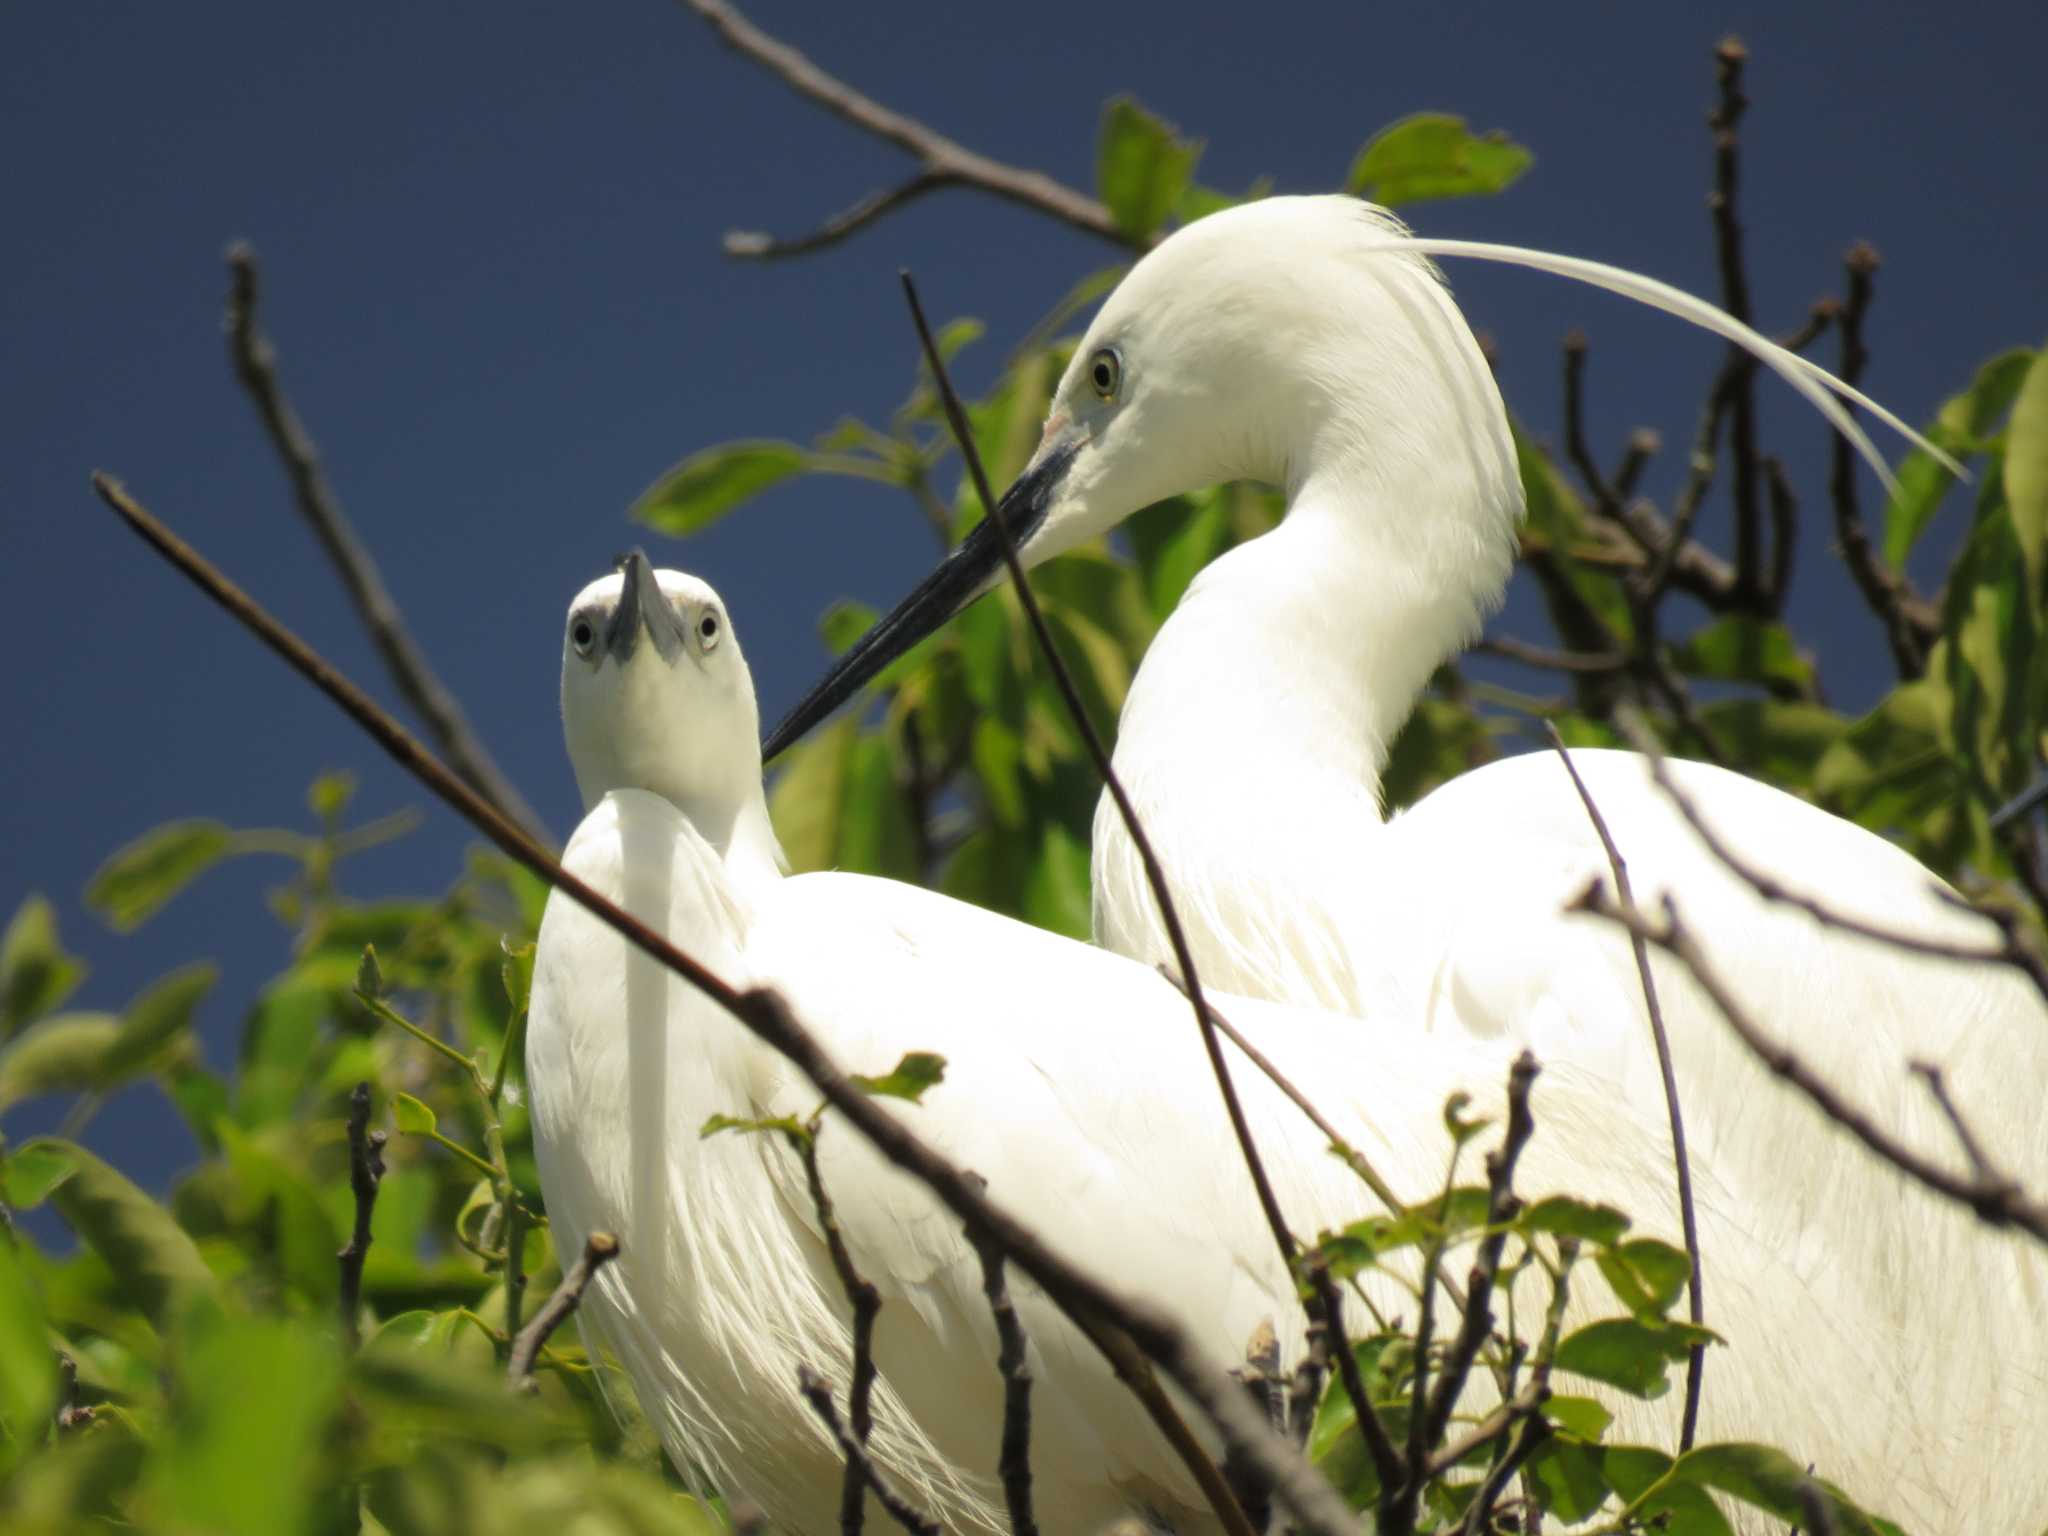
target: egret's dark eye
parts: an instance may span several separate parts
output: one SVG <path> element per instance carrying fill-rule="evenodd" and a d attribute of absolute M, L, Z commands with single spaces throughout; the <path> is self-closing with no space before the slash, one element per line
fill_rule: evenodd
<path fill-rule="evenodd" d="M 714 612 L 707 611 L 700 616 L 696 628 L 701 650 L 708 651 L 715 647 L 720 637 L 721 627 L 718 615 Z"/>
<path fill-rule="evenodd" d="M 1117 353 L 1113 349 L 1105 348 L 1098 351 L 1090 361 L 1089 376 L 1096 393 L 1105 400 L 1115 400 L 1121 381 L 1121 363 Z"/>
<path fill-rule="evenodd" d="M 582 655 L 588 655 L 595 641 L 595 630 L 588 618 L 579 616 L 572 621 L 570 629 L 570 639 L 575 650 Z"/>

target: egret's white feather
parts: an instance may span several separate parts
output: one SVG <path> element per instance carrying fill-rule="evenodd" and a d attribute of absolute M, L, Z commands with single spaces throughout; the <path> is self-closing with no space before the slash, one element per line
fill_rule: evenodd
<path fill-rule="evenodd" d="M 899 883 L 834 873 L 783 879 L 758 843 L 760 791 L 751 684 L 715 593 L 665 572 L 661 600 L 686 638 L 715 614 L 721 643 L 672 658 L 573 654 L 576 617 L 610 621 L 620 582 L 596 583 L 573 608 L 563 699 L 580 783 L 597 802 L 565 853 L 567 866 L 734 981 L 777 987 L 845 1068 L 883 1073 L 910 1049 L 946 1057 L 946 1081 L 895 1114 L 956 1162 L 984 1175 L 996 1200 L 1105 1280 L 1164 1307 L 1226 1359 L 1269 1319 L 1295 1355 L 1293 1288 L 1265 1230 L 1183 998 L 1148 967 Z M 794 1386 L 799 1363 L 846 1382 L 849 1314 L 797 1161 L 777 1137 L 695 1134 L 709 1114 L 809 1116 L 816 1091 L 723 1012 L 558 895 L 543 922 L 527 1046 L 535 1143 L 548 1204 L 565 1247 L 596 1226 L 620 1234 L 624 1250 L 588 1302 L 680 1468 L 757 1498 L 784 1529 L 823 1534 L 836 1524 L 839 1462 Z M 1944 1387 L 1900 1346 L 1901 1293 L 1867 1274 L 1827 1192 L 1867 1195 L 1848 1147 L 1788 1192 L 1782 1170 L 1724 1157 L 1708 1131 L 1697 1194 L 1716 1322 L 1731 1338 L 1709 1364 L 1709 1431 L 1775 1442 L 1881 1506 L 1920 1512 L 1948 1486 L 1948 1463 L 1982 1447 L 2017 1460 L 2031 1432 L 1963 1377 Z M 828 1119 L 819 1146 L 824 1180 L 857 1267 L 881 1290 L 876 1455 L 890 1477 L 953 1529 L 1001 1530 L 992 1471 L 1002 1396 L 977 1257 L 949 1215 L 842 1125 Z M 1218 994 L 1217 1002 L 1411 1199 L 1440 1188 L 1449 1151 L 1440 1108 L 1454 1090 L 1496 1115 L 1516 1033 L 1390 1019 L 1374 1030 L 1352 1018 Z M 1119 1383 L 1033 1286 L 1011 1279 L 1032 1344 L 1035 1494 L 1045 1529 L 1087 1531 L 1134 1510 L 1190 1535 L 1214 1530 L 1187 1477 Z M 1634 1209 L 1644 1232 L 1676 1234 L 1660 1098 L 1570 1060 L 1580 1011 L 1567 1006 L 1552 1023 L 1561 1062 L 1539 1079 L 1522 1193 L 1570 1192 Z M 1377 1208 L 1301 1114 L 1231 1052 L 1252 1125 L 1290 1221 L 1309 1232 Z M 1669 1443 L 1675 1398 L 1618 1405 L 1617 1438 Z M 625 763 L 650 767 L 662 793 L 603 783 Z M 1541 1315 L 1540 1276 L 1522 1275 L 1516 1315 Z M 1573 1321 L 1610 1309 L 1590 1282 L 1574 1293 Z M 1392 1279 L 1368 1288 L 1393 1313 L 1412 1305 Z M 1907 1324 L 1942 1299 L 1909 1294 Z M 727 805 L 713 786 L 744 785 L 745 804 Z"/>

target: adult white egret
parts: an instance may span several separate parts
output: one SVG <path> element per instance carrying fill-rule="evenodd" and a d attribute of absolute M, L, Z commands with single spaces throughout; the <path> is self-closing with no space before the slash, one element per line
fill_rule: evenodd
<path fill-rule="evenodd" d="M 754 691 L 725 610 L 708 586 L 635 557 L 575 599 L 564 636 L 563 705 L 568 746 L 590 811 L 564 855 L 568 867 L 733 980 L 775 985 L 844 1065 L 881 1073 L 912 1048 L 944 1055 L 946 1080 L 904 1113 L 920 1134 L 989 1180 L 992 1196 L 1107 1281 L 1151 1298 L 1224 1355 L 1268 1318 L 1289 1338 L 1293 1291 L 1260 1218 L 1183 998 L 1148 967 L 895 882 L 832 874 L 782 878 L 763 808 Z M 799 1363 L 845 1381 L 849 1314 L 797 1162 L 777 1138 L 696 1134 L 709 1114 L 807 1116 L 817 1101 L 796 1072 L 718 1009 L 568 901 L 552 899 L 542 926 L 527 1046 L 536 1156 L 558 1239 L 566 1248 L 600 1227 L 623 1237 L 622 1258 L 595 1281 L 585 1313 L 622 1360 L 679 1469 L 757 1498 L 785 1530 L 823 1533 L 837 1521 L 839 1458 L 796 1389 Z M 1801 1231 L 1773 1218 L 1774 1184 L 1744 1187 L 1707 1168 L 1698 1193 L 1704 1244 L 1724 1295 L 1758 1298 L 1715 1361 L 1706 1430 L 1781 1443 L 1854 1492 L 1935 1532 L 1958 1528 L 1911 1480 L 1975 1435 L 2009 1436 L 1984 1402 L 1957 1424 L 1929 1422 L 1890 1366 L 1886 1299 L 1833 1253 L 1865 1211 L 1845 1201 Z M 839 1126 L 819 1141 L 824 1180 L 858 1269 L 881 1290 L 876 1453 L 893 1479 L 955 1529 L 1000 1528 L 989 1477 L 1002 1413 L 994 1343 L 975 1254 L 944 1210 Z M 1497 1106 L 1507 1051 L 1455 1033 L 1382 1034 L 1315 1010 L 1220 998 L 1219 1005 L 1297 1080 L 1404 1194 L 1438 1187 L 1447 1151 L 1440 1106 L 1459 1087 Z M 1182 1469 L 1106 1368 L 1033 1288 L 1016 1286 L 1036 1376 L 1034 1474 L 1045 1529 L 1087 1531 L 1135 1509 L 1188 1533 L 1213 1529 Z M 1650 1230 L 1675 1231 L 1659 1104 L 1616 1095 L 1596 1076 L 1565 1065 L 1541 1078 L 1520 1188 L 1630 1201 Z M 1288 1218 L 1303 1232 L 1357 1217 L 1371 1202 L 1304 1119 L 1233 1052 L 1248 1114 Z M 1615 1434 L 1669 1442 L 1675 1405 L 1629 1403 Z M 1819 1148 L 1848 1192 L 1862 1189 L 1853 1148 Z"/>
<path fill-rule="evenodd" d="M 1472 639 L 1509 577 L 1523 497 L 1507 420 L 1488 367 L 1426 255 L 1503 253 L 1450 241 L 1411 240 L 1391 217 L 1348 198 L 1270 198 L 1183 228 L 1137 264 L 1096 317 L 1055 394 L 1040 448 L 1002 502 L 1027 564 L 1047 559 L 1163 497 L 1238 477 L 1284 486 L 1289 508 L 1280 527 L 1208 566 L 1153 641 L 1125 702 L 1114 763 L 1162 860 L 1203 976 L 1222 987 L 1359 1015 L 1405 1047 L 1419 1037 L 1528 1038 L 1546 1059 L 1578 1061 L 1644 1102 L 1660 1092 L 1632 957 L 1614 930 L 1559 910 L 1607 862 L 1567 774 L 1547 752 L 1472 771 L 1389 821 L 1378 794 L 1387 748 L 1433 669 Z M 1839 1379 L 1881 1374 L 1932 1417 L 1988 1415 L 2001 1434 L 1954 1439 L 1932 1460 L 1902 1456 L 1895 1486 L 1918 1485 L 2044 1518 L 2048 1474 L 2008 1460 L 2048 1407 L 2048 1267 L 1882 1169 L 1845 1166 L 1832 1128 L 1737 1046 L 1698 988 L 1658 961 L 1696 1168 L 1772 1195 L 1768 1217 L 1788 1243 L 1804 1230 L 1837 1232 L 1836 1258 L 1886 1299 L 1883 1342 L 1813 1340 Z M 1904 1067 L 1911 1057 L 1938 1061 L 2004 1167 L 2035 1180 L 2048 1177 L 2048 1123 L 2037 1104 L 2048 1070 L 2048 1018 L 2010 973 L 1916 956 L 1844 935 L 1764 900 L 1709 855 L 1629 752 L 1574 754 L 1626 857 L 1640 900 L 1671 892 L 1749 1010 L 1915 1146 L 1944 1156 L 1950 1133 Z M 1673 776 L 1725 837 L 1754 864 L 1862 919 L 1969 943 L 1989 930 L 1941 901 L 1929 872 L 1882 840 L 1780 792 L 1711 767 L 1673 763 Z M 771 753 L 998 578 L 996 541 L 985 525 L 857 645 L 768 741 Z M 1167 957 L 1162 925 L 1125 828 L 1105 798 L 1093 847 L 1096 934 L 1105 945 L 1144 960 Z M 1705 1244 L 1710 1323 L 1742 1332 L 1787 1297 L 1730 1276 Z M 1599 282 L 1731 333 L 1732 322 L 1642 279 L 1559 258 L 1512 252 L 1504 258 Z M 1742 339 L 1819 404 L 1825 376 L 1752 335 Z"/>

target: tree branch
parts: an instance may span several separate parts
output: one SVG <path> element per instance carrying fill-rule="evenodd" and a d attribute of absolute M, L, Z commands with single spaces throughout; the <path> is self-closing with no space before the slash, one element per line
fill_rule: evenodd
<path fill-rule="evenodd" d="M 849 1479 L 857 1493 L 862 1486 L 871 1491 L 895 1521 L 914 1536 L 942 1536 L 942 1527 L 914 1507 L 888 1484 L 867 1454 L 863 1440 L 852 1435 L 841 1422 L 832 1401 L 831 1386 L 808 1365 L 798 1365 L 799 1390 L 834 1438 L 847 1464 Z M 850 1530 L 858 1532 L 861 1522 L 856 1515 Z M 842 1508 L 841 1529 L 848 1529 Z"/>
<path fill-rule="evenodd" d="M 1927 1189 L 1970 1209 L 1990 1226 L 2015 1228 L 2048 1245 L 2048 1205 L 2032 1198 L 2016 1183 L 2007 1177 L 1959 1176 L 1897 1141 L 1840 1094 L 1793 1051 L 1765 1034 L 1735 1001 L 1692 934 L 1682 924 L 1675 904 L 1667 893 L 1663 903 L 1663 923 L 1657 924 L 1608 900 L 1597 878 L 1569 909 L 1589 912 L 1616 922 L 1668 952 L 1684 964 L 1746 1046 L 1769 1071 L 1798 1089 L 1826 1116 L 1861 1141 L 1870 1150 Z"/>
<path fill-rule="evenodd" d="M 1027 1340 L 1004 1281 L 1002 1250 L 987 1241 L 975 1241 L 983 1272 L 983 1290 L 991 1310 L 999 1339 L 998 1369 L 1004 1381 L 1004 1407 L 998 1466 L 1013 1536 L 1039 1536 L 1033 1512 L 1030 1461 L 1030 1394 L 1032 1379 L 1027 1362 Z"/>
<path fill-rule="evenodd" d="M 359 1313 L 362 1271 L 372 1239 L 371 1223 L 379 1186 L 385 1169 L 382 1154 L 388 1136 L 382 1131 L 370 1132 L 368 1126 L 371 1107 L 370 1085 L 362 1081 L 351 1090 L 346 1132 L 350 1156 L 350 1181 L 354 1202 L 354 1225 L 350 1242 L 337 1254 L 340 1276 L 338 1302 L 345 1346 L 352 1351 L 360 1345 Z"/>
<path fill-rule="evenodd" d="M 232 277 L 225 322 L 232 364 L 286 470 L 296 504 L 324 548 L 394 685 L 463 781 L 546 845 L 546 827 L 498 767 L 411 635 L 366 546 L 359 539 L 327 481 L 315 447 L 285 395 L 277 375 L 275 347 L 258 328 L 259 273 L 253 250 L 245 243 L 235 243 L 225 253 Z"/>
<path fill-rule="evenodd" d="M 1238 1383 L 1205 1357 L 1174 1320 L 1146 1302 L 1125 1297 L 1061 1258 L 1037 1235 L 987 1199 L 972 1180 L 851 1082 L 773 990 L 736 988 L 559 864 L 551 854 L 433 756 L 385 711 L 139 504 L 109 475 L 93 476 L 94 491 L 146 542 L 366 731 L 389 756 L 513 859 L 716 1002 L 766 1045 L 785 1057 L 889 1162 L 915 1178 L 975 1234 L 998 1245 L 1098 1347 L 1123 1376 L 1152 1362 L 1203 1412 L 1225 1442 L 1258 1467 L 1310 1536 L 1356 1536 L 1356 1520 L 1338 1495 L 1250 1404 Z M 1231 1531 L 1250 1533 L 1198 1444 L 1189 1454 L 1175 1441 L 1198 1484 L 1222 1491 L 1218 1512 Z M 1163 1429 L 1169 1420 L 1148 1400 L 1146 1407 Z"/>
<path fill-rule="evenodd" d="M 533 1378 L 534 1365 L 546 1341 L 577 1308 L 591 1280 L 604 1265 L 616 1258 L 621 1248 L 617 1239 L 608 1232 L 591 1232 L 586 1239 L 583 1252 L 530 1322 L 518 1333 L 511 1348 L 507 1371 L 507 1384 L 513 1391 L 530 1392 L 536 1390 Z"/>
<path fill-rule="evenodd" d="M 852 1307 L 852 1358 L 849 1391 L 848 1424 L 853 1441 L 864 1450 L 872 1430 L 871 1394 L 877 1371 L 873 1355 L 873 1331 L 882 1301 L 876 1287 L 858 1273 L 839 1227 L 819 1169 L 817 1141 L 821 1125 L 816 1119 L 801 1133 L 788 1135 L 803 1164 L 806 1182 L 825 1237 L 831 1262 Z M 872 1473 L 848 1458 L 839 1517 L 842 1536 L 860 1536 L 864 1521 L 863 1487 Z"/>
<path fill-rule="evenodd" d="M 1833 910 L 1815 898 L 1790 889 L 1768 871 L 1747 861 L 1722 839 L 1687 792 L 1671 776 L 1667 759 L 1655 738 L 1637 721 L 1623 717 L 1617 723 L 1636 750 L 1646 756 L 1654 784 L 1671 802 L 1711 855 L 1767 901 L 1797 908 L 1822 925 L 1912 953 L 1966 963 L 1988 963 L 2010 966 L 2026 976 L 2043 1002 L 2048 1005 L 2048 965 L 2022 941 L 2018 925 L 2003 914 L 1968 901 L 1929 876 L 1936 896 L 1995 925 L 2002 939 L 1998 946 L 1959 944 L 1869 922 Z"/>
<path fill-rule="evenodd" d="M 1739 181 L 1739 121 L 1748 104 L 1741 87 L 1747 52 L 1740 39 L 1730 35 L 1716 47 L 1717 103 L 1708 120 L 1715 144 L 1715 185 L 1710 197 L 1725 310 L 1738 320 L 1750 324 L 1752 309 L 1737 204 Z M 1737 590 L 1757 606 L 1769 607 L 1762 550 L 1755 411 L 1756 359 L 1739 347 L 1731 347 L 1728 369 L 1735 520 L 1735 566 Z"/>
<path fill-rule="evenodd" d="M 1147 243 L 1129 238 L 1104 204 L 1039 172 L 1016 167 L 974 152 L 918 121 L 891 110 L 819 68 L 798 50 L 768 35 L 723 0 L 682 0 L 733 50 L 759 64 L 792 89 L 857 128 L 894 146 L 918 161 L 921 170 L 906 183 L 870 195 L 808 235 L 780 241 L 759 233 L 728 233 L 723 244 L 728 256 L 770 258 L 791 255 L 833 244 L 928 191 L 947 185 L 969 186 L 1030 209 L 1128 249 L 1144 250 Z"/>
<path fill-rule="evenodd" d="M 1838 546 L 1858 589 L 1881 622 L 1902 681 L 1916 678 L 1925 671 L 1927 652 L 1939 630 L 1939 616 L 1913 592 L 1904 575 L 1888 570 L 1871 543 L 1859 509 L 1853 452 L 1839 436 L 1831 433 L 1830 487 Z M 1858 242 L 1845 256 L 1849 295 L 1840 312 L 1841 358 L 1837 374 L 1847 384 L 1859 382 L 1868 358 L 1861 329 L 1872 297 L 1872 278 L 1879 265 L 1878 253 L 1869 244 Z"/>
<path fill-rule="evenodd" d="M 1632 932 L 1631 943 L 1660 1069 L 1670 1126 L 1683 1233 L 1690 1269 L 1688 1281 L 1690 1321 L 1697 1327 L 1704 1327 L 1702 1263 L 1688 1150 L 1673 1058 L 1644 938 Z M 1554 725 L 1546 722 L 1552 744 L 1570 777 L 1608 859 L 1622 907 L 1636 910 L 1625 861 Z M 1701 1394 L 1705 1345 L 1697 1342 L 1689 1352 L 1685 1406 L 1681 1422 L 1680 1454 L 1694 1445 Z"/>

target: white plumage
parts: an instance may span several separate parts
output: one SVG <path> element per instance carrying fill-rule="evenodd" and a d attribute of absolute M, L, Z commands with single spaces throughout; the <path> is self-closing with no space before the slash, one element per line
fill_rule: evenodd
<path fill-rule="evenodd" d="M 1474 637 L 1509 577 L 1523 501 L 1513 446 L 1493 378 L 1426 254 L 1499 255 L 1498 248 L 1406 239 L 1399 226 L 1348 198 L 1267 199 L 1181 230 L 1138 264 L 1092 324 L 1054 398 L 1040 450 L 1004 503 L 1030 563 L 1052 556 L 1161 498 L 1236 477 L 1284 486 L 1290 506 L 1282 526 L 1205 569 L 1155 639 L 1125 701 L 1114 762 L 1160 854 L 1204 979 L 1220 987 L 1361 1016 L 1388 1051 L 1526 1038 L 1548 1062 L 1576 1062 L 1644 1110 L 1662 1102 L 1638 981 L 1625 941 L 1606 925 L 1559 909 L 1608 865 L 1563 767 L 1547 752 L 1473 771 L 1389 821 L 1378 796 L 1387 749 L 1432 671 Z M 1702 1242 L 1709 1325 L 1798 1357 L 1799 1390 L 1831 1403 L 1786 1448 L 1859 1471 L 1850 1485 L 1918 1530 L 2035 1528 L 2047 1519 L 2048 1269 L 2037 1249 L 1998 1236 L 1874 1162 L 1752 1061 L 1677 966 L 1656 962 L 1696 1167 L 1751 1203 L 1726 1213 L 1787 1264 L 1759 1272 L 1741 1246 Z M 1915 1147 L 1960 1165 L 1960 1153 L 1907 1060 L 1936 1060 L 2004 1167 L 2037 1183 L 2048 1177 L 2048 1017 L 2011 973 L 1918 957 L 1833 932 L 1761 899 L 1703 848 L 1630 753 L 1574 754 L 1648 904 L 1668 891 L 1755 1016 Z M 1775 790 L 1699 764 L 1673 763 L 1674 775 L 1719 831 L 1754 863 L 1852 915 L 1925 934 L 1982 944 L 1989 928 L 1942 903 L 1927 871 L 1884 841 Z M 1161 922 L 1128 834 L 1106 796 L 1097 815 L 1093 861 L 1097 938 L 1145 961 L 1169 958 Z M 813 698 L 830 703 L 988 584 L 992 549 L 986 538 L 951 561 L 847 658 Z M 1749 1397 L 1720 1352 L 1708 1367 L 1704 1432 L 1748 1435 L 1775 1407 Z M 1842 1292 L 1838 1325 L 1782 1333 L 1784 1311 L 1823 1284 Z M 1659 1168 L 1628 1194 L 1631 1208 L 1669 1210 L 1670 1173 Z M 1578 263 L 1525 259 L 1643 296 L 1641 281 Z M 1808 392 L 1825 376 L 1765 348 L 1765 359 Z M 1700 307 L 1658 290 L 1649 299 L 1698 320 Z"/>
<path fill-rule="evenodd" d="M 1163 1305 L 1225 1359 L 1271 1318 L 1294 1354 L 1299 1315 L 1235 1149 L 1184 1000 L 1147 967 L 898 883 L 844 875 L 781 876 L 761 805 L 753 688 L 723 609 L 708 586 L 633 558 L 626 575 L 592 584 L 571 608 L 564 662 L 564 721 L 589 812 L 564 862 L 730 980 L 775 985 L 845 1067 L 882 1073 L 912 1048 L 944 1054 L 947 1079 L 904 1115 L 919 1134 L 989 1180 L 992 1196 L 1104 1278 Z M 751 1493 L 787 1531 L 828 1533 L 837 1518 L 839 1460 L 795 1388 L 800 1362 L 846 1383 L 849 1315 L 796 1160 L 776 1138 L 696 1133 L 709 1114 L 809 1115 L 817 1099 L 791 1068 L 700 995 L 559 896 L 542 926 L 527 1047 L 536 1154 L 560 1245 L 609 1228 L 624 1246 L 586 1300 L 586 1316 L 621 1358 L 677 1466 L 726 1491 Z M 1001 1529 L 992 1471 L 1000 1421 L 999 1381 L 977 1258 L 945 1211 L 829 1119 L 820 1144 L 825 1181 L 859 1269 L 882 1290 L 877 1452 L 892 1478 L 954 1529 Z M 1830 1231 L 1787 1232 L 1772 1181 L 1749 1187 L 1707 1167 L 1699 1190 L 1704 1241 L 1725 1260 L 1746 1327 L 1713 1361 L 1711 1380 L 1745 1406 L 1742 1433 L 1784 1444 L 1857 1492 L 1887 1474 L 1887 1457 L 1836 1443 L 1836 1426 L 1900 1408 L 1883 1389 L 1886 1326 L 1851 1267 L 1833 1262 Z M 1439 1188 L 1448 1154 L 1440 1107 L 1459 1088 L 1497 1115 L 1509 1049 L 1455 1032 L 1382 1033 L 1330 1014 L 1223 996 L 1218 1005 L 1313 1095 L 1404 1196 Z M 1089 1531 L 1136 1509 L 1189 1533 L 1213 1530 L 1183 1471 L 1107 1369 L 1030 1287 L 1012 1280 L 1034 1350 L 1037 1506 L 1046 1530 Z M 1662 1108 L 1567 1064 L 1543 1074 L 1520 1188 L 1643 1205 L 1664 1183 Z M 1375 1208 L 1310 1126 L 1233 1051 L 1237 1080 L 1290 1221 L 1308 1232 Z M 1676 1404 L 1622 1406 L 1618 1437 L 1669 1441 Z M 1851 1347 L 1868 1361 L 1853 1379 L 1832 1370 Z M 1673 1235 L 1676 1225 L 1645 1209 L 1643 1229 Z M 1412 1305 L 1383 1283 L 1377 1299 L 1393 1312 Z M 1538 1316 L 1543 1296 L 1531 1286 L 1518 1315 Z M 1583 1318 L 1599 1293 L 1586 1284 L 1573 1312 Z"/>

